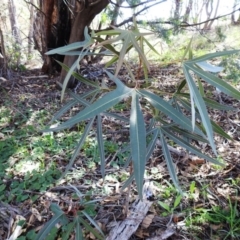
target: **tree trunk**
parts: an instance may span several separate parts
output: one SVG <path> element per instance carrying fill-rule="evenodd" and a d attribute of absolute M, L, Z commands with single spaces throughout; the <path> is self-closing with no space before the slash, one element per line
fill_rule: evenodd
<path fill-rule="evenodd" d="M 20 33 L 17 20 L 16 15 L 16 8 L 14 0 L 8 0 L 9 15 L 11 27 L 13 37 L 14 37 L 16 42 L 20 47 L 22 44 L 22 42 Z"/>
<path fill-rule="evenodd" d="M 122 5 L 125 0 L 117 0 L 111 15 L 111 19 L 110 26 L 116 26 L 117 22 L 117 19 L 120 13 L 120 9 Z M 90 62 L 97 63 L 95 62 L 99 62 L 101 61 L 103 57 L 99 55 L 100 56 L 96 56 L 90 60 L 92 61 Z M 99 52 L 101 52 L 105 51 L 105 48 L 102 46 Z M 110 36 L 109 35 L 105 37 L 105 40 L 109 39 Z M 99 28 L 98 27 L 99 31 L 101 28 L 101 24 L 102 24 L 100 21 Z"/>
<path fill-rule="evenodd" d="M 189 0 L 188 4 L 187 4 L 185 12 L 183 18 L 183 22 L 188 23 L 189 22 L 189 18 L 191 10 L 192 10 L 193 0 Z"/>
<path fill-rule="evenodd" d="M 5 49 L 4 40 L 1 28 L 1 25 L 0 27 L 0 77 L 6 77 L 7 75 L 7 61 L 5 53 Z"/>
<path fill-rule="evenodd" d="M 205 20 L 209 20 L 211 16 L 213 9 L 213 4 L 212 0 L 207 0 L 205 7 L 205 11 L 207 16 L 207 19 Z M 206 22 L 204 25 L 203 29 L 206 30 L 208 30 L 208 23 L 210 22 Z"/>
<path fill-rule="evenodd" d="M 70 0 L 66 1 L 62 0 L 39 0 L 39 5 L 40 11 L 37 12 L 34 24 L 34 36 L 35 48 L 38 49 L 43 57 L 43 62 L 42 71 L 45 73 L 52 73 L 55 71 L 60 71 L 61 67 L 56 63 L 55 59 L 62 62 L 68 66 L 71 66 L 77 58 L 74 56 L 50 55 L 51 56 L 45 55 L 46 52 L 52 49 L 56 48 L 75 42 L 84 40 L 84 30 L 85 26 L 89 26 L 95 16 L 103 10 L 108 4 L 110 0 Z M 62 70 L 61 73 L 61 81 L 65 79 L 66 72 Z M 73 86 L 73 81 L 69 83 L 69 86 Z"/>
<path fill-rule="evenodd" d="M 110 25 L 111 26 L 115 26 L 117 22 L 117 17 L 119 16 L 120 10 L 120 9 L 122 5 L 125 0 L 117 0 L 116 3 L 116 4 L 113 11 L 112 19 Z"/>
<path fill-rule="evenodd" d="M 240 15 L 239 13 L 238 18 L 236 22 L 235 25 L 240 25 Z"/>
<path fill-rule="evenodd" d="M 195 8 L 195 15 L 194 19 L 195 19 L 194 23 L 201 22 L 202 20 L 201 21 L 202 17 L 202 14 L 204 7 L 206 4 L 208 0 L 204 0 L 201 4 L 201 5 L 200 9 L 198 4 L 200 4 L 198 0 L 195 0 L 194 4 L 193 5 Z"/>
<path fill-rule="evenodd" d="M 11 26 L 12 34 L 15 40 L 15 44 L 13 44 L 14 51 L 16 52 L 17 61 L 16 65 L 19 66 L 20 64 L 21 55 L 21 51 L 22 41 L 20 31 L 18 26 L 18 22 L 16 16 L 16 8 L 14 0 L 8 0 L 9 17 Z"/>
<path fill-rule="evenodd" d="M 75 42 L 84 40 L 84 29 L 87 25 L 88 27 L 96 15 L 100 13 L 108 4 L 110 0 L 102 0 L 100 1 L 93 1 L 87 5 L 80 4 L 80 11 L 77 12 L 76 17 L 73 24 L 69 41 L 69 44 Z M 64 64 L 65 64 L 70 67 L 77 60 L 77 56 L 65 56 L 64 60 Z M 60 81 L 63 82 L 65 78 L 66 74 L 66 71 L 62 69 L 61 74 Z M 68 87 L 74 87 L 75 83 L 75 82 L 73 78 L 71 78 L 68 84 Z"/>
<path fill-rule="evenodd" d="M 71 28 L 71 12 L 68 7 L 63 0 L 39 0 L 39 5 L 40 11 L 37 12 L 34 22 L 34 37 L 35 47 L 41 54 L 43 58 L 43 62 L 42 71 L 45 73 L 53 73 L 56 71 L 60 71 L 61 68 L 55 60 L 63 61 L 64 56 L 60 55 L 53 55 L 49 56 L 44 54 L 49 50 L 66 45 L 69 39 Z"/>
<path fill-rule="evenodd" d="M 181 0 L 175 0 L 175 4 L 174 17 L 175 20 L 179 20 L 180 14 L 180 6 L 181 2 L 180 4 Z"/>
<path fill-rule="evenodd" d="M 174 22 L 177 24 L 174 24 L 174 32 L 177 32 L 178 30 L 178 24 L 180 17 L 180 16 L 181 0 L 175 0 L 175 4 L 174 15 Z"/>
<path fill-rule="evenodd" d="M 33 33 L 34 16 L 34 6 L 32 6 L 36 4 L 34 4 L 34 0 L 30 0 L 30 3 L 31 1 L 32 5 L 30 5 L 30 10 L 29 8 L 30 14 L 30 21 L 29 26 L 28 41 L 28 59 L 30 58 L 32 53 Z"/>
<path fill-rule="evenodd" d="M 213 7 L 213 0 L 208 0 L 207 5 L 206 3 L 206 8 L 207 20 L 209 20 L 210 19 L 214 8 Z M 213 19 L 212 21 L 206 22 L 203 28 L 205 30 L 210 30 L 212 25 L 214 21 Z M 219 1 L 221 0 L 217 0 L 217 4 L 215 8 L 215 12 L 213 17 L 212 15 L 212 18 L 216 18 L 219 5 Z"/>
<path fill-rule="evenodd" d="M 238 6 L 239 0 L 235 0 L 234 3 L 232 10 L 233 12 L 231 15 L 231 24 L 234 25 L 239 25 L 240 23 L 240 15 L 239 15 L 237 20 L 235 20 L 235 12 L 234 12 L 236 9 L 237 4 Z"/>

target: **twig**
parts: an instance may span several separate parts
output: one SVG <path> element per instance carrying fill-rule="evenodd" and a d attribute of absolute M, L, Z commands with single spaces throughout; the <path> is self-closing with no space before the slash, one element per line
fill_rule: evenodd
<path fill-rule="evenodd" d="M 178 156 L 185 157 L 186 154 L 182 151 L 180 151 L 175 148 L 174 148 L 169 145 L 167 145 L 169 150 L 170 151 L 178 155 Z M 158 139 L 156 142 L 156 143 L 158 146 L 162 146 L 161 141 Z"/>
<path fill-rule="evenodd" d="M 137 16 L 144 11 L 156 5 L 166 1 L 167 0 L 163 0 L 160 2 L 158 2 L 151 5 L 145 7 L 134 14 L 133 15 L 133 16 L 127 19 L 116 25 L 115 26 L 115 27 L 119 27 L 129 22 L 133 22 L 135 17 Z M 96 32 L 110 30 L 113 28 L 111 27 L 109 27 L 101 30 L 97 30 Z"/>
<path fill-rule="evenodd" d="M 56 186 L 58 187 L 54 187 L 48 190 L 48 192 L 52 192 L 50 191 L 54 192 L 63 190 L 74 191 L 71 187 L 67 186 Z M 91 186 L 87 186 L 78 185 L 74 186 L 78 189 L 87 189 L 91 188 Z"/>
<path fill-rule="evenodd" d="M 142 5 L 146 4 L 153 1 L 157 1 L 155 0 L 148 0 L 144 2 L 139 3 L 134 5 L 127 6 L 123 6 L 113 2 L 113 1 L 110 0 L 109 2 L 114 5 L 118 7 L 125 8 L 135 8 Z"/>
<path fill-rule="evenodd" d="M 24 0 L 24 2 L 31 5 L 44 15 L 46 17 L 47 17 L 45 13 L 39 8 L 34 4 L 31 2 L 26 1 L 28 0 Z"/>
<path fill-rule="evenodd" d="M 204 21 L 198 23 L 190 24 L 186 22 L 183 22 L 179 24 L 175 24 L 174 22 L 170 21 L 149 21 L 145 22 L 144 23 L 149 24 L 168 24 L 173 25 L 173 24 L 179 27 L 189 27 L 198 26 L 202 24 L 206 24 L 205 23 L 219 19 L 233 14 L 234 13 L 238 11 L 240 11 L 240 7 L 239 9 L 235 10 L 230 13 L 218 16 Z M 139 24 L 140 24 L 144 22 L 142 20 L 138 20 L 140 21 L 135 21 Z"/>
<path fill-rule="evenodd" d="M 119 27 L 129 22 L 133 22 L 135 17 L 137 16 L 144 11 L 154 6 L 166 1 L 167 0 L 163 0 L 160 2 L 158 2 L 151 5 L 145 7 L 134 14 L 133 15 L 133 16 L 116 25 L 115 27 Z"/>

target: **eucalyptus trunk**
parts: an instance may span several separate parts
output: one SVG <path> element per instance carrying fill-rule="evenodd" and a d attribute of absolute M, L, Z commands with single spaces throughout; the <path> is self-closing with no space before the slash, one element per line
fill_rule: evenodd
<path fill-rule="evenodd" d="M 87 5 L 87 6 L 82 3 L 80 5 L 78 2 L 78 8 L 75 9 L 79 9 L 75 14 L 75 19 L 72 26 L 71 31 L 69 42 L 70 43 L 71 43 L 84 40 L 84 29 L 87 25 L 88 27 L 98 13 L 99 14 L 108 4 L 110 0 L 102 0 L 100 1 L 93 1 Z M 78 56 L 65 56 L 64 60 L 64 64 L 70 67 L 76 60 Z M 60 81 L 63 82 L 66 75 L 66 71 L 62 69 L 61 74 Z M 74 87 L 75 83 L 74 79 L 72 78 L 71 78 L 68 85 L 70 87 Z"/>
<path fill-rule="evenodd" d="M 34 36 L 35 48 L 37 48 L 43 57 L 43 62 L 42 71 L 45 73 L 52 73 L 61 71 L 60 82 L 64 80 L 66 73 L 59 65 L 55 60 L 62 62 L 70 67 L 78 57 L 75 56 L 69 56 L 55 55 L 51 56 L 45 55 L 47 51 L 75 42 L 84 40 L 84 28 L 90 24 L 98 13 L 100 13 L 108 4 L 110 0 L 87 0 L 89 1 L 70 0 L 66 1 L 62 0 L 39 0 L 39 8 L 36 15 L 34 23 Z M 69 87 L 74 86 L 74 82 L 72 79 L 69 83 Z"/>
<path fill-rule="evenodd" d="M 18 25 L 18 23 L 16 15 L 16 8 L 15 1 L 13 0 L 8 0 L 9 17 L 11 26 L 12 34 L 16 42 L 16 45 L 17 43 L 20 47 L 22 45 L 22 41 L 20 31 Z"/>

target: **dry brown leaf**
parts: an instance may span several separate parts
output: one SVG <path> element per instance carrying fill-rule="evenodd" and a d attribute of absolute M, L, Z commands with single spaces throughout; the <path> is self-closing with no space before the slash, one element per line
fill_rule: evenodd
<path fill-rule="evenodd" d="M 198 202 L 199 200 L 200 192 L 198 188 L 195 188 L 194 191 L 195 192 L 190 195 L 194 198 L 195 202 Z"/>
<path fill-rule="evenodd" d="M 43 205 L 45 209 L 49 209 L 51 204 L 51 201 L 45 200 L 45 198 L 42 202 L 42 206 Z"/>
<path fill-rule="evenodd" d="M 213 224 L 208 225 L 210 226 L 210 228 L 216 231 L 220 229 L 222 229 L 222 224 L 217 225 Z"/>
<path fill-rule="evenodd" d="M 55 193 L 51 192 L 46 192 L 45 195 L 46 196 L 52 199 L 59 199 L 59 198 Z"/>
<path fill-rule="evenodd" d="M 120 199 L 121 195 L 119 194 L 120 195 L 111 196 L 104 198 L 104 201 L 107 202 L 115 202 Z"/>
<path fill-rule="evenodd" d="M 138 229 L 135 233 L 134 235 L 142 239 L 144 238 L 144 236 L 143 229 Z"/>
<path fill-rule="evenodd" d="M 184 170 L 186 171 L 182 171 L 180 170 L 181 175 L 187 178 L 191 178 L 192 176 L 193 175 L 187 172 L 189 171 Z"/>
<path fill-rule="evenodd" d="M 28 225 L 32 225 L 34 222 L 36 218 L 33 213 L 32 215 L 31 213 L 31 217 L 30 215 L 28 222 Z"/>
<path fill-rule="evenodd" d="M 100 229 L 104 232 L 108 231 L 107 230 L 106 227 L 107 226 L 99 221 L 96 222 Z"/>
<path fill-rule="evenodd" d="M 39 226 L 38 226 L 34 229 L 36 233 L 37 232 L 40 231 L 44 226 L 44 224 L 43 224 Z"/>
<path fill-rule="evenodd" d="M 196 165 L 201 165 L 205 163 L 206 161 L 204 159 L 200 158 L 192 158 L 190 162 L 191 164 Z"/>
<path fill-rule="evenodd" d="M 89 239 L 95 240 L 96 238 L 92 232 L 90 232 L 89 237 Z"/>
<path fill-rule="evenodd" d="M 167 239 L 173 235 L 174 233 L 175 235 L 175 229 L 174 229 L 170 227 L 169 227 L 164 231 L 159 232 L 161 233 L 157 233 L 157 235 L 151 238 L 146 239 L 148 240 L 163 240 Z"/>
<path fill-rule="evenodd" d="M 10 240 L 14 240 L 19 236 L 20 236 L 23 231 L 23 226 L 19 225 L 18 226 L 19 221 L 26 221 L 26 220 L 23 216 L 19 215 L 16 215 L 14 225 L 13 223 L 12 231 L 13 229 L 12 234 L 9 239 Z"/>
<path fill-rule="evenodd" d="M 39 221 L 41 222 L 42 221 L 42 217 L 36 208 L 32 208 L 31 211 L 32 213 L 38 220 Z"/>
<path fill-rule="evenodd" d="M 218 187 L 217 190 L 217 192 L 221 195 L 225 197 L 231 195 L 231 191 L 229 187 L 225 188 L 226 189 Z"/>
<path fill-rule="evenodd" d="M 153 219 L 155 215 L 154 214 L 150 214 L 146 216 L 143 220 L 141 226 L 144 228 L 148 228 L 150 224 L 151 224 Z"/>
<path fill-rule="evenodd" d="M 179 215 L 174 215 L 172 221 L 176 224 L 179 222 L 183 221 L 184 217 L 183 219 L 183 215 L 182 217 L 179 213 Z"/>
<path fill-rule="evenodd" d="M 231 201 L 235 201 L 240 202 L 240 196 L 230 196 Z"/>

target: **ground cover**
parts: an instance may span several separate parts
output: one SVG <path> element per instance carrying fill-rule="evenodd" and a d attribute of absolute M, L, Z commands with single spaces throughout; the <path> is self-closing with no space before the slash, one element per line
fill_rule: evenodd
<path fill-rule="evenodd" d="M 106 176 L 104 182 L 101 176 L 96 136 L 96 130 L 92 131 L 73 166 L 64 178 L 60 179 L 61 174 L 65 169 L 77 143 L 83 131 L 84 123 L 63 132 L 47 133 L 41 133 L 56 112 L 62 105 L 56 83 L 57 78 L 43 75 L 39 70 L 33 70 L 20 73 L 12 73 L 12 81 L 1 82 L 0 137 L 0 150 L 1 154 L 0 175 L 0 235 L 4 240 L 13 234 L 21 233 L 18 239 L 34 239 L 38 230 L 43 229 L 44 224 L 58 214 L 68 218 L 62 228 L 54 224 L 51 233 L 46 239 L 54 239 L 58 238 L 72 239 L 76 236 L 71 231 L 74 217 L 77 211 L 83 212 L 82 224 L 85 228 L 84 233 L 84 239 L 95 239 L 102 236 L 95 234 L 90 227 L 97 228 L 89 219 L 94 219 L 105 234 L 112 228 L 112 222 L 124 219 L 132 202 L 136 199 L 137 193 L 134 185 L 125 191 L 120 191 L 124 181 L 129 177 L 129 167 L 123 168 L 128 158 L 128 151 L 120 151 L 120 147 L 124 146 L 129 138 L 128 133 L 128 127 L 122 123 L 105 118 L 103 131 L 105 140 L 106 158 Z M 194 156 L 190 153 L 185 153 L 183 149 L 170 142 L 169 146 L 173 149 L 172 153 L 181 186 L 186 194 L 180 197 L 169 176 L 160 145 L 155 150 L 146 167 L 146 179 L 151 182 L 154 195 L 150 195 L 152 204 L 143 222 L 131 239 L 150 239 L 153 232 L 166 237 L 162 239 L 240 239 L 239 214 L 240 155 L 239 150 L 239 111 L 230 112 L 210 110 L 209 114 L 234 140 L 225 140 L 218 136 L 215 136 L 220 161 L 227 163 L 224 167 L 219 167 Z M 164 65 L 152 64 L 151 87 L 172 93 L 183 78 L 179 64 Z M 205 91 L 211 98 L 224 104 L 239 109 L 239 102 L 205 85 Z M 120 113 L 124 116 L 129 116 L 129 102 L 123 101 L 110 111 Z M 195 142 L 196 147 L 200 148 L 202 152 L 213 155 L 208 145 Z M 76 107 L 63 116 L 62 121 L 75 114 L 80 109 Z M 123 69 L 119 77 L 124 81 L 128 81 Z M 81 93 L 87 90 L 80 87 L 76 92 Z M 233 84 L 238 88 L 238 83 L 235 76 Z M 149 116 L 147 110 L 144 115 L 146 122 Z M 229 78 L 229 73 L 225 72 L 222 77 Z M 65 101 L 71 99 L 68 94 Z M 86 224 L 86 220 L 90 221 L 91 225 Z M 51 207 L 51 203 L 57 204 Z"/>

